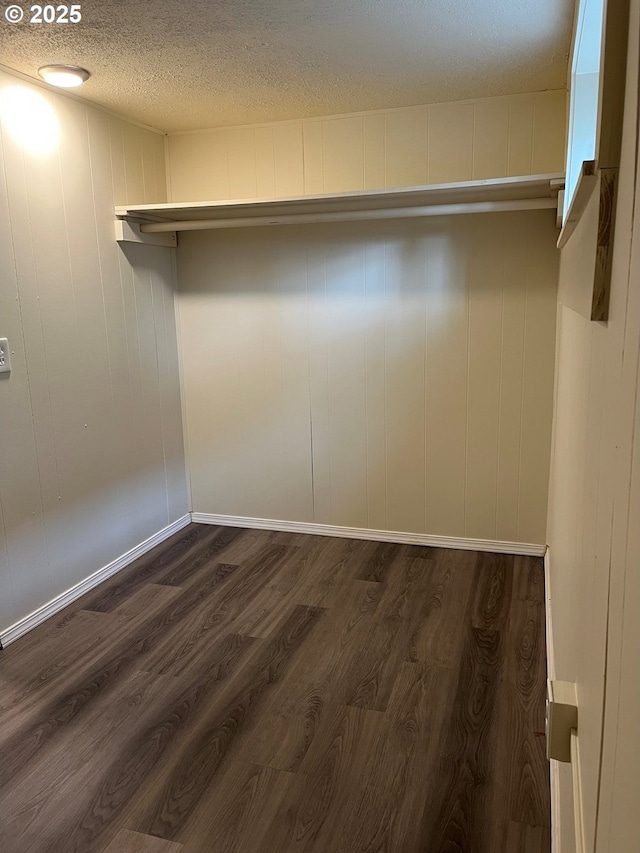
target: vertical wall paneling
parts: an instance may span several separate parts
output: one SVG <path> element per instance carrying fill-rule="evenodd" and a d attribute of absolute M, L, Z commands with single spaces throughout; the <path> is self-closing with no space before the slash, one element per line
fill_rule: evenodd
<path fill-rule="evenodd" d="M 365 438 L 366 454 L 367 512 L 367 527 L 384 530 L 388 528 L 387 499 L 387 432 L 385 415 L 387 399 L 386 356 L 385 352 L 386 292 L 386 243 L 382 240 L 364 241 L 364 278 L 365 294 L 363 310 L 363 319 L 365 326 L 365 351 L 366 367 L 365 384 L 366 428 Z"/>
<path fill-rule="evenodd" d="M 257 178 L 255 134 L 253 128 L 239 128 L 228 132 L 229 193 L 231 198 L 257 197 Z"/>
<path fill-rule="evenodd" d="M 299 521 L 313 511 L 313 470 L 309 452 L 312 426 L 308 376 L 309 375 L 306 252 L 305 243 L 291 245 L 285 233 L 277 246 L 268 248 L 272 258 L 274 249 L 277 253 L 275 266 L 278 272 L 278 300 L 273 307 L 279 316 L 274 330 L 278 332 L 279 370 L 282 390 L 281 405 L 271 409 L 271 421 L 273 433 L 277 438 L 279 455 L 275 457 L 273 482 L 277 482 L 285 500 L 281 507 L 281 513 L 293 506 L 293 515 L 285 516 Z M 265 334 L 265 353 L 275 342 L 273 335 L 270 341 Z M 274 506 L 268 492 L 265 496 L 265 509 Z M 270 291 L 266 287 L 263 297 L 266 303 L 272 302 Z M 264 398 L 271 400 L 268 386 Z M 259 329 L 262 322 L 259 315 L 256 320 Z M 314 230 L 310 225 L 306 231 Z M 248 354 L 247 362 L 253 358 Z"/>
<path fill-rule="evenodd" d="M 123 137 L 125 164 L 126 191 L 128 200 L 135 198 L 141 200 L 145 198 L 145 187 L 143 161 L 142 136 L 144 132 L 139 127 L 124 122 L 123 127 Z"/>
<path fill-rule="evenodd" d="M 113 219 L 109 207 L 123 179 L 122 136 L 116 131 L 121 130 L 121 123 L 97 111 L 87 110 L 89 156 L 91 165 L 96 235 L 101 275 L 101 285 L 110 380 L 109 410 L 106 415 L 106 444 L 111 462 L 113 482 L 125 481 L 131 476 L 130 461 L 125 454 L 118 453 L 117 438 L 131 433 L 133 428 L 133 400 L 131 380 L 131 360 L 127 329 L 127 319 L 123 294 L 123 270 L 120 263 L 121 252 L 114 244 L 111 233 Z M 134 537 L 136 504 L 129 494 L 118 496 L 118 508 L 112 506 L 112 511 L 122 513 L 120 522 L 129 517 Z"/>
<path fill-rule="evenodd" d="M 1 330 L 11 344 L 13 372 L 0 381 L 0 497 L 4 540 L 0 547 L 0 628 L 6 628 L 154 534 L 187 511 L 174 311 L 172 298 L 173 274 L 170 250 L 136 246 L 123 251 L 114 240 L 113 206 L 136 196 L 140 202 L 166 200 L 163 137 L 107 115 L 79 102 L 2 74 L 2 87 L 30 95 L 51 111 L 59 129 L 59 141 L 47 152 L 36 153 L 12 137 L 9 123 L 3 123 L 2 248 Z"/>
<path fill-rule="evenodd" d="M 0 620 L 2 620 L 2 624 L 9 624 L 13 621 L 14 603 L 14 598 L 9 567 L 9 557 L 7 549 L 7 538 L 2 505 L 0 502 L 0 583 L 4 592 L 0 600 Z"/>
<path fill-rule="evenodd" d="M 110 152 L 109 157 L 109 162 L 112 180 L 113 196 L 115 204 L 122 204 L 127 203 L 127 189 L 125 171 L 123 123 L 112 117 L 108 117 L 108 123 L 109 145 Z"/>
<path fill-rule="evenodd" d="M 164 335 L 158 331 L 157 347 L 160 375 L 162 419 L 168 514 L 169 520 L 180 518 L 190 504 L 189 474 L 186 468 L 185 438 L 182 419 L 183 405 L 181 385 L 181 349 L 177 334 L 176 300 L 177 281 L 175 252 L 167 250 L 172 274 L 171 279 L 164 275 L 159 275 L 156 279 L 160 292 L 157 303 L 162 302 L 162 312 L 160 316 L 164 315 Z M 180 419 L 174 416 L 178 410 L 181 414 Z M 158 303 L 157 310 L 161 311 Z"/>
<path fill-rule="evenodd" d="M 534 96 L 526 96 L 509 100 L 509 134 L 507 175 L 514 176 L 532 173 L 533 158 L 534 118 Z"/>
<path fill-rule="evenodd" d="M 38 573 L 37 582 L 44 600 L 52 595 L 52 589 L 42 492 L 40 463 L 55 459 L 51 442 L 40 455 L 38 438 L 51 437 L 51 421 L 48 394 L 32 397 L 24 332 L 33 331 L 29 348 L 31 370 L 46 372 L 32 240 L 28 226 L 29 216 L 25 187 L 26 178 L 22 152 L 2 127 L 3 179 L 0 183 L 2 221 L 8 224 L 10 208 L 14 217 L 10 227 L 0 227 L 2 278 L 0 293 L 2 334 L 8 336 L 11 348 L 12 374 L 0 377 L 0 427 L 2 439 L 0 458 L 0 484 L 14 483 L 10 496 L 0 487 L 3 518 L 3 552 L 0 605 L 2 625 L 9 624 L 30 607 L 29 576 L 35 566 Z M 27 284 L 26 298 L 22 297 L 18 287 L 18 280 Z M 52 464 L 47 473 L 52 475 L 55 492 L 55 468 Z M 45 429 L 37 430 L 38 418 Z"/>
<path fill-rule="evenodd" d="M 557 259 L 536 251 L 536 236 L 532 227 L 527 248 L 525 271 L 526 291 L 523 362 L 524 366 L 520 450 L 520 481 L 518 503 L 518 535 L 525 537 L 533 533 L 543 521 L 542 517 L 536 518 L 536 513 L 546 500 L 549 479 L 550 431 L 546 428 L 552 416 L 553 393 L 549 384 L 542 377 L 553 374 L 555 351 L 555 328 L 548 323 L 549 314 L 554 308 L 557 299 L 554 279 L 557 274 Z M 535 448 L 541 451 L 544 463 L 534 462 L 531 451 Z M 550 285 L 546 287 L 539 286 L 541 281 Z"/>
<path fill-rule="evenodd" d="M 383 114 L 371 114 L 363 116 L 363 147 L 364 169 L 364 189 L 369 190 L 386 186 L 385 177 L 385 163 L 386 159 L 385 144 L 385 118 Z"/>
<path fill-rule="evenodd" d="M 167 322 L 164 297 L 165 283 L 163 279 L 163 272 L 167 265 L 165 258 L 160 258 L 160 263 L 152 267 L 150 276 L 151 290 L 151 314 L 155 339 L 156 357 L 157 383 L 154 395 L 157 401 L 157 415 L 160 426 L 160 437 L 162 449 L 163 471 L 164 485 L 158 492 L 164 495 L 166 506 L 167 518 L 169 518 L 169 484 L 167 436 L 165 413 L 166 406 L 163 390 L 167 387 L 169 355 L 167 351 Z M 158 255 L 171 253 L 171 249 L 164 249 Z M 173 283 L 170 278 L 167 286 L 171 287 Z"/>
<path fill-rule="evenodd" d="M 71 556 L 65 547 L 64 526 L 65 505 L 74 487 L 75 470 L 63 471 L 63 464 L 73 453 L 73 446 L 64 429 L 66 408 L 74 403 L 71 384 L 81 369 L 81 361 L 75 357 L 74 343 L 77 333 L 77 308 L 71 268 L 62 182 L 63 155 L 57 148 L 45 157 L 35 156 L 16 145 L 14 153 L 23 160 L 25 177 L 23 202 L 28 212 L 28 219 L 15 222 L 14 207 L 10 202 L 9 217 L 15 236 L 19 228 L 25 237 L 30 237 L 34 280 L 30 282 L 18 271 L 18 291 L 23 308 L 26 361 L 34 419 L 40 480 L 39 488 L 45 517 L 47 547 L 51 569 L 46 588 L 51 589 L 56 574 L 60 573 L 62 588 L 67 588 Z M 12 568 L 15 595 L 18 582 L 24 585 L 24 595 L 19 606 L 23 612 L 35 581 L 40 584 L 39 566 L 30 566 L 21 579 Z M 51 356 L 59 344 L 59 357 L 66 366 L 66 370 L 56 370 Z M 54 103 L 54 95 L 42 94 L 50 108 Z M 60 319 L 54 334 L 51 318 L 57 314 Z M 12 160 L 6 160 L 7 175 L 13 171 Z M 5 481 L 1 488 L 8 489 L 11 481 Z M 30 347 L 37 342 L 35 351 Z"/>
<path fill-rule="evenodd" d="M 427 107 L 419 107 L 390 113 L 385 116 L 385 187 L 396 187 L 426 184 L 428 180 L 428 119 L 429 111 Z"/>
<path fill-rule="evenodd" d="M 230 199 L 229 173 L 227 151 L 227 131 L 215 131 L 205 134 L 193 134 L 168 136 L 168 169 L 173 200 L 179 197 L 185 200 Z"/>
<path fill-rule="evenodd" d="M 354 191 L 364 189 L 364 166 L 363 121 L 362 117 L 357 117 L 321 122 L 322 131 L 324 192 Z"/>
<path fill-rule="evenodd" d="M 246 230 L 230 231 L 221 236 L 226 250 L 217 253 L 210 266 L 206 251 L 207 234 L 183 234 L 178 260 L 178 279 L 195 283 L 193 288 L 181 292 L 179 301 L 186 413 L 192 429 L 187 432 L 192 478 L 192 500 L 204 503 L 211 488 L 226 489 L 225 505 L 231 513 L 265 517 L 274 516 L 303 521 L 312 511 L 307 335 L 304 253 L 283 252 L 278 229 L 270 232 L 258 228 L 248 252 Z M 215 286 L 215 320 L 208 314 L 210 282 Z M 191 407 L 194 397 L 198 402 L 195 412 Z M 217 451 L 209 453 L 212 440 Z"/>
<path fill-rule="evenodd" d="M 274 125 L 274 145 L 275 179 L 276 196 L 286 197 L 304 194 L 304 167 L 302 126 L 298 123 Z"/>
<path fill-rule="evenodd" d="M 52 242 L 42 260 L 64 270 L 59 285 L 69 287 L 70 305 L 62 318 L 57 316 L 60 306 L 56 306 L 46 285 L 42 288 L 41 299 L 49 298 L 44 318 L 45 344 L 48 354 L 56 353 L 60 361 L 58 370 L 50 357 L 49 380 L 54 412 L 54 429 L 63 504 L 67 512 L 72 508 L 80 526 L 94 531 L 91 556 L 96 558 L 98 567 L 108 562 L 112 543 L 104 518 L 111 518 L 112 506 L 105 506 L 104 494 L 98 497 L 94 463 L 95 448 L 100 447 L 107 458 L 114 457 L 113 433 L 110 427 L 110 417 L 114 402 L 111 378 L 103 291 L 104 287 L 98 247 L 86 106 L 67 98 L 60 98 L 55 107 L 62 129 L 59 146 L 60 168 L 60 198 L 40 201 L 32 188 L 32 196 L 43 220 L 39 225 L 44 230 L 52 204 L 61 204 L 62 214 L 51 235 Z M 86 546 L 80 539 L 77 552 L 71 551 L 75 541 L 71 538 L 65 546 L 70 575 L 61 579 L 68 588 L 78 579 L 78 571 L 89 554 L 84 552 Z M 136 158 L 142 159 L 141 139 L 135 135 Z M 131 167 L 126 178 L 130 185 L 132 172 Z"/>
<path fill-rule="evenodd" d="M 255 140 L 256 182 L 257 196 L 264 198 L 272 198 L 276 195 L 275 182 L 274 132 L 272 127 L 258 127 L 254 128 Z"/>
<path fill-rule="evenodd" d="M 304 179 L 304 192 L 311 195 L 324 193 L 325 189 L 323 154 L 323 123 L 318 121 L 305 121 L 303 125 L 303 157 Z"/>
<path fill-rule="evenodd" d="M 267 197 L 399 187 L 434 183 L 564 171 L 565 110 L 566 92 L 561 90 L 525 95 L 506 96 L 451 103 L 427 105 L 338 116 L 207 131 L 168 134 L 169 164 L 173 201 L 210 200 L 244 197 Z"/>
<path fill-rule="evenodd" d="M 534 96 L 533 143 L 532 166 L 532 174 L 543 174 L 554 170 L 555 166 L 564 156 L 564 138 L 556 132 L 556 128 L 566 121 L 566 98 L 564 92 L 553 92 Z"/>
<path fill-rule="evenodd" d="M 509 149 L 509 98 L 492 98 L 479 101 L 474 105 L 473 175 L 474 179 L 481 179 L 503 177 L 507 176 Z M 554 171 L 563 161 L 563 154 L 552 163 L 553 167 L 548 171 Z M 561 136 L 555 129 L 555 136 Z"/>
<path fill-rule="evenodd" d="M 554 216 L 549 210 L 529 213 L 432 218 L 421 221 L 334 224 L 182 234 L 178 251 L 180 320 L 184 354 L 184 390 L 194 512 L 314 522 L 341 526 L 545 543 L 546 496 L 542 487 L 548 469 L 554 346 L 556 261 Z"/>
<path fill-rule="evenodd" d="M 482 294 L 482 299 L 469 301 L 467 416 L 466 414 L 466 446 L 465 527 L 471 537 L 480 537 L 493 527 L 497 532 L 497 496 L 500 402 L 501 352 L 501 335 L 503 324 L 504 282 L 504 254 L 486 250 L 485 234 L 480 231 L 473 234 L 471 259 Z M 512 240 L 516 235 L 509 234 L 508 239 Z"/>
<path fill-rule="evenodd" d="M 520 447 L 522 431 L 522 403 L 523 395 L 522 380 L 525 352 L 524 345 L 526 306 L 526 287 L 513 288 L 511 282 L 520 280 L 523 268 L 526 263 L 526 234 L 512 234 L 512 251 L 503 258 L 502 317 L 500 332 L 500 381 L 498 415 L 498 446 L 496 496 L 496 537 L 510 542 L 518 537 L 518 501 L 513 499 L 518 493 L 520 477 Z"/>
<path fill-rule="evenodd" d="M 429 107 L 428 146 L 428 168 L 427 183 L 445 183 L 473 179 L 474 119 L 474 104 L 441 104 Z"/>
<path fill-rule="evenodd" d="M 426 501 L 426 525 L 428 531 L 440 530 L 442 535 L 454 536 L 465 527 L 466 418 L 467 407 L 469 309 L 470 267 L 468 253 L 461 246 L 468 247 L 467 219 L 463 217 L 459 225 L 451 220 L 431 234 L 426 281 L 428 289 L 426 365 L 426 424 L 425 435 L 426 451 L 425 474 L 427 482 Z M 454 237 L 450 226 L 457 232 Z"/>
<path fill-rule="evenodd" d="M 385 292 L 384 327 L 385 363 L 386 505 L 387 523 L 392 530 L 406 529 L 425 533 L 425 389 L 428 393 L 425 379 L 427 306 L 427 284 L 426 261 L 430 251 L 429 240 L 422 237 L 422 229 L 413 222 L 406 239 L 398 232 L 385 244 L 384 269 Z"/>
<path fill-rule="evenodd" d="M 167 177 L 168 171 L 166 164 L 166 135 L 153 135 L 153 153 L 155 169 L 156 187 L 155 197 L 158 203 L 166 202 L 168 195 Z"/>
<path fill-rule="evenodd" d="M 585 848 L 600 853 L 637 849 L 640 844 L 640 824 L 635 806 L 639 792 L 640 740 L 638 736 L 639 690 L 637 659 L 640 621 L 638 617 L 640 549 L 637 520 L 639 495 L 638 373 L 640 362 L 640 173 L 638 169 L 638 88 L 640 3 L 631 0 L 623 133 L 609 319 L 606 324 L 590 322 L 590 306 L 583 301 L 583 264 L 597 239 L 597 210 L 587 208 L 560 257 L 554 421 L 549 494 L 548 539 L 551 559 L 550 588 L 557 678 L 576 681 L 580 719 L 578 740 Z M 562 823 L 572 823 L 572 780 L 560 779 L 559 802 Z"/>
<path fill-rule="evenodd" d="M 313 291 L 313 281 L 308 281 L 309 297 L 314 303 L 325 297 L 318 327 L 314 313 L 310 312 L 308 322 L 325 358 L 310 363 L 310 371 L 320 371 L 313 381 L 315 387 L 326 382 L 325 397 L 312 399 L 311 424 L 313 432 L 314 476 L 314 494 L 328 485 L 331 494 L 320 496 L 319 503 L 331 507 L 326 523 L 337 523 L 335 519 L 343 518 L 348 526 L 366 526 L 366 446 L 363 439 L 366 429 L 366 410 L 364 388 L 365 367 L 364 330 L 361 312 L 364 295 L 363 247 L 354 242 L 340 243 L 328 229 L 327 240 L 322 244 L 324 281 L 320 282 L 320 291 Z M 318 416 L 321 422 L 326 421 L 325 429 L 313 430 Z"/>
<path fill-rule="evenodd" d="M 156 180 L 156 155 L 155 148 L 156 138 L 161 138 L 156 134 L 148 134 L 142 133 L 141 138 L 142 164 L 143 186 L 144 198 L 155 198 L 157 185 Z"/>
<path fill-rule="evenodd" d="M 331 453 L 331 429 L 329 395 L 330 346 L 329 342 L 330 314 L 326 261 L 327 247 L 324 240 L 325 228 L 317 232 L 316 238 L 309 241 L 306 250 L 306 271 L 305 282 L 307 298 L 307 310 L 310 423 L 310 458 L 312 474 L 311 488 L 312 492 L 312 514 L 319 522 L 328 524 L 333 516 L 332 506 Z"/>
<path fill-rule="evenodd" d="M 136 400 L 137 425 L 140 439 L 145 438 L 141 451 L 140 462 L 145 472 L 145 486 L 150 492 L 139 512 L 142 521 L 167 513 L 166 480 L 162 428 L 157 345 L 157 328 L 154 315 L 154 275 L 157 264 L 167 270 L 168 264 L 162 252 L 150 252 L 148 247 L 133 244 L 127 247 L 128 259 L 132 266 L 134 306 L 136 321 L 140 372 L 139 381 L 140 396 Z"/>

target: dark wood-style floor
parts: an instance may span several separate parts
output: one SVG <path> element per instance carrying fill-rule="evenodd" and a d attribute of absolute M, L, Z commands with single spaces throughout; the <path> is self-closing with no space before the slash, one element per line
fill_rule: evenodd
<path fill-rule="evenodd" d="M 5 853 L 197 853 L 377 853 L 537 853 L 550 850 L 549 780 L 544 745 L 545 650 L 542 563 L 540 559 L 280 533 L 192 525 L 0 653 L 0 849 Z"/>

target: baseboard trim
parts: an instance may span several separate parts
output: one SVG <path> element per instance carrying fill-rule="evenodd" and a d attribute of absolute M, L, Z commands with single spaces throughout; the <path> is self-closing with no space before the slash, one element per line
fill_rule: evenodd
<path fill-rule="evenodd" d="M 3 648 L 37 626 L 75 600 L 159 544 L 172 535 L 191 523 L 190 514 L 186 514 L 89 576 L 7 628 L 0 632 L 0 642 Z"/>
<path fill-rule="evenodd" d="M 545 620 L 547 675 L 548 679 L 552 680 L 556 680 L 555 654 L 554 645 L 552 611 L 551 603 L 550 566 L 550 554 L 548 546 L 544 554 L 544 576 L 545 598 Z"/>
<path fill-rule="evenodd" d="M 191 512 L 192 522 L 225 526 L 230 526 L 337 537 L 359 539 L 465 550 L 472 550 L 519 555 L 544 556 L 546 545 L 465 538 L 461 538 L 424 534 L 345 527 L 313 523 L 221 515 L 207 513 Z"/>
<path fill-rule="evenodd" d="M 560 792 L 559 763 L 553 760 L 549 762 L 550 768 L 550 794 L 551 816 L 551 853 L 561 853 L 560 807 Z"/>
<path fill-rule="evenodd" d="M 581 780 L 582 778 L 580 756 L 578 731 L 574 729 L 571 734 L 571 757 L 574 813 L 575 841 L 576 853 L 585 853 L 583 801 Z"/>
<path fill-rule="evenodd" d="M 551 565 L 550 550 L 547 546 L 544 556 L 544 591 L 545 613 L 545 631 L 547 674 L 548 680 L 556 680 L 556 673 L 551 594 Z M 560 779 L 559 770 L 559 761 L 550 760 L 550 793 L 551 815 L 551 853 L 561 853 L 562 844 Z"/>

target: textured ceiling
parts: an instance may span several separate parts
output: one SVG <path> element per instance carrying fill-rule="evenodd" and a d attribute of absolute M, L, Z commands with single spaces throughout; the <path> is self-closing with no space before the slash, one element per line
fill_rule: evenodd
<path fill-rule="evenodd" d="M 63 62 L 87 67 L 93 76 L 80 93 L 89 100 L 166 131 L 223 126 L 559 88 L 565 85 L 574 0 L 98 0 L 82 3 L 82 23 L 75 25 L 0 24 L 3 64 L 34 77 L 40 65 Z"/>

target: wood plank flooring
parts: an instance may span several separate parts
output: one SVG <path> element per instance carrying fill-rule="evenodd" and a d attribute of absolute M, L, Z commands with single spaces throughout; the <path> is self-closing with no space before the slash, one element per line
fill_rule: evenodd
<path fill-rule="evenodd" d="M 0 653 L 0 849 L 5 853 L 384 853 L 547 853 L 550 849 L 549 779 L 544 740 L 545 655 L 542 559 L 538 559 L 193 524 Z"/>

